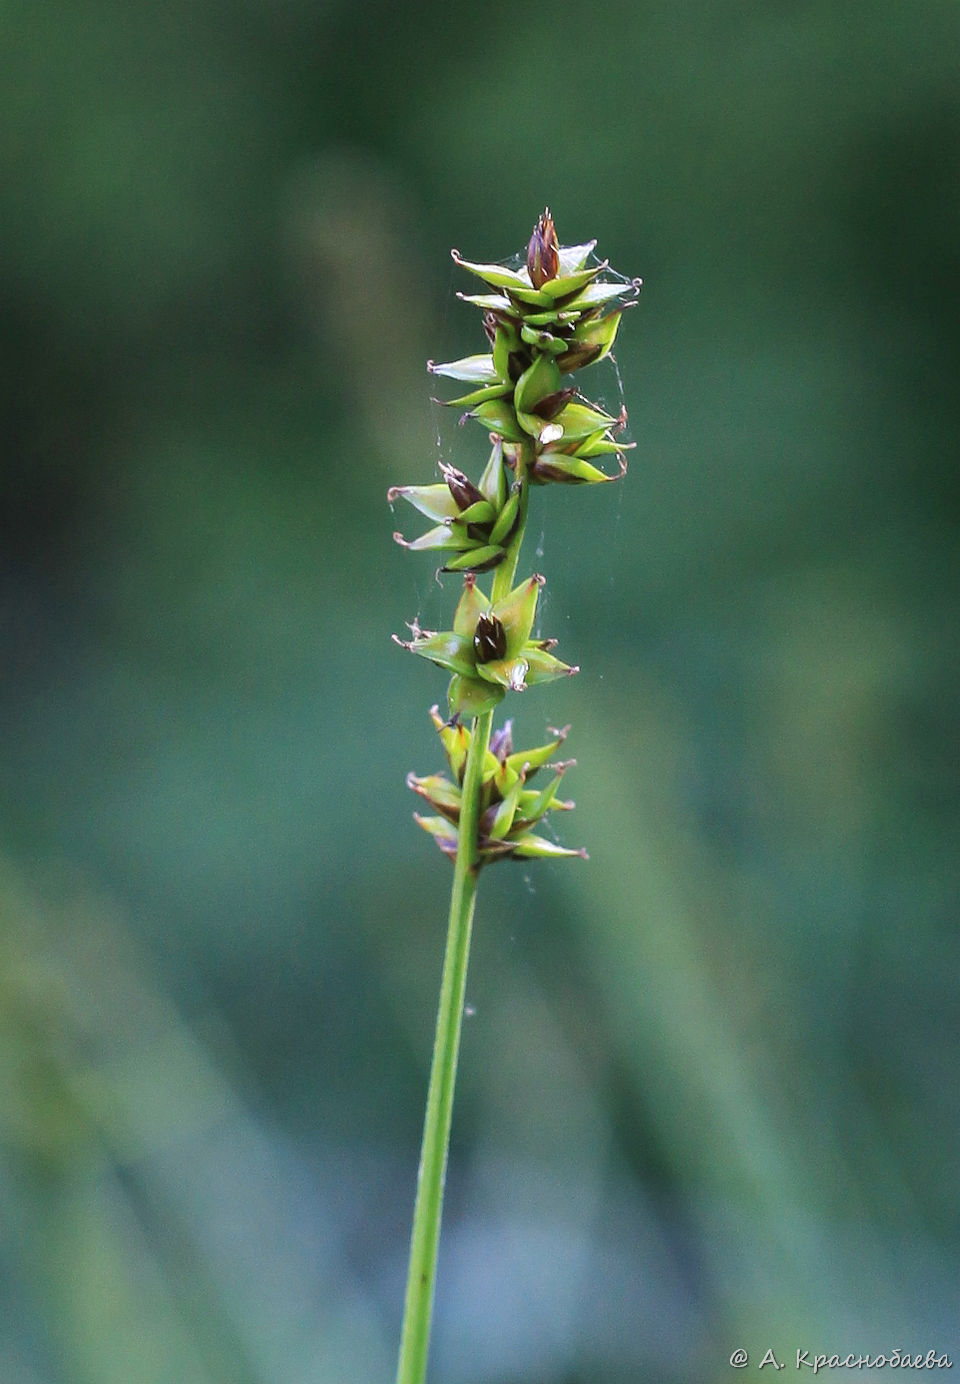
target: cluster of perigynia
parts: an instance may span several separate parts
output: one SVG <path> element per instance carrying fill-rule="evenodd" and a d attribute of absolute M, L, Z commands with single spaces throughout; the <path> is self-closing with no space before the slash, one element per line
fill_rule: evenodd
<path fill-rule="evenodd" d="M 470 384 L 470 391 L 445 403 L 465 410 L 462 421 L 475 418 L 490 434 L 491 453 L 477 483 L 457 468 L 440 463 L 441 483 L 391 488 L 388 499 L 404 498 L 433 523 L 414 541 L 394 536 L 406 549 L 444 553 L 443 572 L 464 572 L 466 582 L 449 631 L 433 632 L 412 624 L 410 640 L 396 642 L 449 671 L 449 722 L 434 714 L 454 778 L 410 776 L 409 783 L 441 815 L 417 819 L 446 853 L 455 856 L 464 770 L 471 733 L 460 720 L 489 712 L 506 694 L 579 671 L 552 655 L 555 640 L 531 638 L 542 577 L 536 574 L 507 590 L 495 577 L 494 600 L 479 589 L 476 575 L 502 567 L 512 582 L 532 485 L 589 484 L 619 479 L 626 470 L 624 451 L 631 445 L 617 437 L 627 423 L 625 411 L 615 418 L 582 396 L 566 378 L 610 353 L 624 311 L 634 303 L 641 281 L 605 280 L 606 261 L 590 263 L 595 243 L 560 247 L 549 209 L 534 227 L 523 268 L 471 263 L 453 251 L 454 262 L 483 281 L 492 292 L 458 296 L 481 309 L 490 352 L 443 364 L 427 363 L 432 373 Z M 576 855 L 531 831 L 547 811 L 573 807 L 555 797 L 564 764 L 543 791 L 529 789 L 526 782 L 546 761 L 562 737 L 543 750 L 513 752 L 509 723 L 490 740 L 483 767 L 477 849 L 479 863 L 510 857 Z M 618 471 L 609 475 L 595 463 L 607 454 L 617 459 Z"/>

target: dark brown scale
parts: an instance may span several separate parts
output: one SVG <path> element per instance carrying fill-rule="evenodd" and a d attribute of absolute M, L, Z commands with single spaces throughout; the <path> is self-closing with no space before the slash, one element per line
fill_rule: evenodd
<path fill-rule="evenodd" d="M 535 290 L 541 288 L 543 284 L 555 278 L 559 271 L 559 245 L 552 217 L 548 207 L 539 218 L 529 242 L 527 256 L 527 266 L 531 281 Z"/>
<path fill-rule="evenodd" d="M 485 499 L 484 495 L 462 471 L 450 466 L 441 466 L 444 479 L 453 498 L 461 511 L 466 509 L 471 505 Z"/>
<path fill-rule="evenodd" d="M 473 639 L 474 651 L 477 662 L 482 664 L 505 657 L 507 646 L 506 632 L 500 620 L 495 615 L 481 615 L 477 623 Z"/>
<path fill-rule="evenodd" d="M 578 343 L 573 343 L 569 351 L 558 358 L 558 365 L 563 373 L 570 373 L 592 363 L 600 354 L 602 348 L 598 345 L 585 345 Z"/>
<path fill-rule="evenodd" d="M 567 388 L 545 396 L 533 407 L 532 412 L 537 416 L 547 421 L 551 421 L 566 405 L 575 395 L 577 391 L 573 388 Z"/>

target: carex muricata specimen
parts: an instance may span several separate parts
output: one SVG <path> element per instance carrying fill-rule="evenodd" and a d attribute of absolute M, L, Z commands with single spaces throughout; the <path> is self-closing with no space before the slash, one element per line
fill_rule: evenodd
<path fill-rule="evenodd" d="M 463 584 L 449 630 L 429 631 L 412 622 L 408 639 L 395 642 L 449 672 L 446 717 L 431 709 L 450 772 L 408 777 L 408 785 L 432 810 L 415 818 L 454 864 L 449 923 L 421 1155 L 397 1384 L 424 1384 L 445 1170 L 477 879 L 482 866 L 499 860 L 585 856 L 585 851 L 563 848 L 537 830 L 549 813 L 573 809 L 557 792 L 572 761 L 554 760 L 568 730 L 551 731 L 548 742 L 528 750 L 513 749 L 511 720 L 494 732 L 493 711 L 509 695 L 580 671 L 552 653 L 556 641 L 533 634 L 543 575 L 516 578 L 531 489 L 552 484 L 591 485 L 620 479 L 626 472 L 625 408 L 614 417 L 579 391 L 577 374 L 611 353 L 624 312 L 635 303 L 642 281 L 617 275 L 594 255 L 595 241 L 562 247 L 549 209 L 544 211 L 533 230 L 524 260 L 516 266 L 471 262 L 452 250 L 457 265 L 482 283 L 483 292 L 457 295 L 481 312 L 487 351 L 446 363 L 427 362 L 430 373 L 466 385 L 466 391 L 443 402 L 488 432 L 490 453 L 476 482 L 464 471 L 441 461 L 439 482 L 391 488 L 388 499 L 404 499 L 430 522 L 416 538 L 393 535 L 404 548 L 442 555 L 438 572 L 463 574 Z"/>

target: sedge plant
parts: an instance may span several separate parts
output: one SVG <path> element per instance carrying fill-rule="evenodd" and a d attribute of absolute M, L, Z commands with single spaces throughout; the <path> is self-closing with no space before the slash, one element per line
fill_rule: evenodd
<path fill-rule="evenodd" d="M 467 392 L 447 401 L 489 433 L 490 455 L 476 483 L 463 471 L 440 462 L 441 482 L 391 488 L 389 500 L 405 499 L 430 522 L 425 532 L 411 540 L 393 535 L 408 550 L 443 555 L 441 572 L 463 574 L 463 584 L 449 630 L 427 631 L 412 623 L 409 639 L 395 642 L 450 673 L 446 714 L 430 709 L 450 772 L 407 778 L 430 811 L 415 818 L 453 863 L 451 901 L 411 1242 L 397 1384 L 425 1384 L 446 1165 L 472 924 L 479 875 L 483 867 L 501 860 L 587 856 L 585 851 L 565 848 L 537 830 L 548 813 L 573 809 L 558 793 L 570 761 L 555 760 L 567 731 L 551 731 L 544 745 L 514 750 L 510 720 L 493 730 L 494 712 L 509 696 L 580 671 L 551 652 L 557 641 L 533 636 L 542 575 L 516 576 L 532 491 L 551 484 L 590 485 L 617 480 L 626 472 L 625 409 L 615 418 L 581 394 L 571 378 L 611 352 L 623 314 L 639 293 L 640 280 L 623 280 L 593 255 L 595 242 L 562 247 L 548 209 L 538 218 L 521 267 L 469 262 L 453 251 L 456 265 L 482 282 L 484 292 L 457 296 L 480 310 L 489 351 L 444 364 L 428 363 L 429 372 L 467 385 Z M 614 459 L 615 471 L 603 470 L 604 458 Z"/>

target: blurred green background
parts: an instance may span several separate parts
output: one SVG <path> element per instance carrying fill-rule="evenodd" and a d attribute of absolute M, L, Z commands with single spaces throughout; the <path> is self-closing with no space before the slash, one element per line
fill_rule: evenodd
<path fill-rule="evenodd" d="M 484 349 L 448 249 L 491 260 L 519 251 L 546 201 L 566 243 L 594 237 L 617 269 L 646 283 L 616 350 L 636 448 L 622 486 L 538 492 L 524 563 L 549 575 L 543 629 L 584 673 L 519 702 L 520 742 L 570 720 L 577 812 L 563 828 L 592 859 L 491 870 L 481 885 L 442 1242 L 432 1378 L 450 1384 L 650 1384 L 729 1379 L 731 1351 L 817 1352 L 938 1351 L 959 1359 L 957 578 L 960 130 L 956 0 L 555 6 L 539 9 L 271 0 L 20 1 L 0 12 L 3 424 L 0 615 L 0 1381 L 4 1384 L 359 1384 L 392 1379 L 450 871 L 413 822 L 404 774 L 441 767 L 426 708 L 444 695 L 444 675 L 389 644 L 407 617 L 436 625 L 452 607 L 457 584 L 393 545 L 387 485 L 433 480 L 438 453 L 477 475 L 484 437 L 437 415 L 423 362 Z M 616 399 L 616 379 L 582 381 Z"/>

